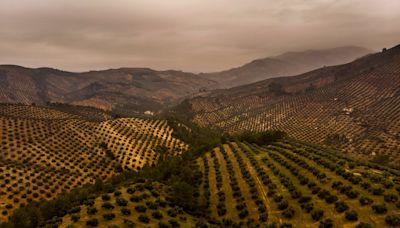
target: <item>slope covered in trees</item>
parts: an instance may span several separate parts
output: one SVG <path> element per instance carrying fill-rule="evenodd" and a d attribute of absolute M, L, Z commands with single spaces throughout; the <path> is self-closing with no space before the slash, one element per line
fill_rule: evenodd
<path fill-rule="evenodd" d="M 110 178 L 104 182 L 98 179 L 95 183 L 74 189 L 69 193 L 65 193 L 50 201 L 33 202 L 17 210 L 10 218 L 9 222 L 0 225 L 6 227 L 34 227 L 38 226 L 85 227 L 104 227 L 108 226 L 139 227 L 256 227 L 263 225 L 270 227 L 354 227 L 370 227 L 399 226 L 400 198 L 400 171 L 376 164 L 353 159 L 338 151 L 331 151 L 319 146 L 288 138 L 281 132 L 266 132 L 259 134 L 251 134 L 231 136 L 216 139 L 214 146 L 210 151 L 198 148 L 178 156 L 164 157 L 155 167 L 147 166 L 139 171 L 125 171 Z"/>
<path fill-rule="evenodd" d="M 358 158 L 371 159 L 381 162 L 389 162 L 393 165 L 400 164 L 400 104 L 400 45 L 378 53 L 361 58 L 348 64 L 318 69 L 298 76 L 271 79 L 248 85 L 225 90 L 218 90 L 207 96 L 198 97 L 185 101 L 186 107 L 184 111 L 198 124 L 205 127 L 215 127 L 231 133 L 247 131 L 264 131 L 270 129 L 279 129 L 284 131 L 295 138 L 315 143 L 324 144 L 341 149 Z M 179 113 L 180 107 L 173 112 Z"/>
<path fill-rule="evenodd" d="M 227 226 L 234 224 L 267 224 L 282 227 L 375 227 L 400 225 L 398 221 L 400 209 L 400 172 L 380 166 L 347 158 L 338 152 L 332 153 L 318 147 L 289 139 L 267 145 L 259 145 L 246 142 L 231 142 L 221 145 L 197 159 L 200 168 L 203 174 L 203 181 L 200 187 L 200 204 L 205 205 L 211 218 Z"/>
<path fill-rule="evenodd" d="M 173 129 L 169 127 L 166 121 L 134 118 L 113 118 L 111 114 L 97 109 L 73 106 L 59 105 L 53 105 L 44 107 L 8 104 L 0 104 L 0 111 L 0 196 L 1 220 L 5 219 L 12 214 L 13 210 L 34 200 L 52 199 L 62 192 L 90 183 L 94 183 L 96 179 L 106 179 L 125 170 L 141 170 L 145 165 L 154 166 L 159 158 L 171 155 L 179 155 L 188 149 L 187 144 L 172 136 Z"/>

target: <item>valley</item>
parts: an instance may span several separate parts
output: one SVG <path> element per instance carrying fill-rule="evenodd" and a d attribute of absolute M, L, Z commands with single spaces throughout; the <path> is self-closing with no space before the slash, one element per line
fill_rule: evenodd
<path fill-rule="evenodd" d="M 399 169 L 400 131 L 400 50 L 397 46 L 378 53 L 368 55 L 342 65 L 322 67 L 296 76 L 275 77 L 236 87 L 223 89 L 219 83 L 203 76 L 175 71 L 160 72 L 147 69 L 129 68 L 81 73 L 64 72 L 46 68 L 30 69 L 13 66 L 2 66 L 0 117 L 0 187 L 0 228 L 47 227 L 310 227 L 355 227 L 359 228 L 400 226 L 400 173 Z"/>

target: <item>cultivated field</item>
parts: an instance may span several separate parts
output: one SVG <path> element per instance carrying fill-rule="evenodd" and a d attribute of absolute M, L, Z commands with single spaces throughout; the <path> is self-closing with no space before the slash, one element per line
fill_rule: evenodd
<path fill-rule="evenodd" d="M 166 192 L 168 187 L 158 183 L 154 182 L 152 183 L 137 183 L 127 184 L 100 196 L 96 198 L 88 199 L 83 205 L 79 205 L 73 208 L 67 215 L 60 219 L 62 224 L 59 227 L 151 227 L 193 227 L 197 219 L 184 212 L 181 208 L 170 203 L 166 198 Z"/>
<path fill-rule="evenodd" d="M 251 85 L 220 92 L 219 95 L 201 98 L 195 98 L 189 102 L 194 115 L 193 120 L 201 126 L 210 127 L 217 127 L 231 133 L 235 133 L 248 130 L 255 131 L 263 131 L 271 129 L 280 129 L 297 139 L 313 143 L 329 145 L 343 150 L 358 159 L 373 159 L 378 155 L 386 157 L 390 164 L 399 166 L 400 162 L 400 99 L 400 54 L 396 53 L 395 57 L 374 68 L 370 61 L 362 59 L 351 64 L 340 66 L 342 70 L 335 72 L 335 68 L 325 69 L 300 76 L 307 79 L 311 77 L 314 81 L 284 86 L 279 96 L 271 92 L 271 86 L 268 82 Z M 362 64 L 369 66 L 369 68 L 357 66 Z M 322 86 L 317 86 L 319 83 L 326 83 Z M 316 79 L 312 77 L 320 77 Z"/>
<path fill-rule="evenodd" d="M 0 209 L 1 213 L 0 220 L 4 220 L 11 214 L 13 210 L 34 200 L 51 199 L 60 193 L 88 183 L 93 183 L 97 178 L 104 179 L 124 170 L 138 170 L 147 165 L 155 165 L 159 156 L 172 155 L 177 155 L 187 150 L 188 146 L 172 136 L 172 129 L 168 126 L 166 121 L 156 120 L 147 120 L 136 118 L 124 118 L 112 119 L 110 115 L 102 111 L 90 108 L 52 106 L 42 107 L 19 105 L 2 104 L 0 108 Z"/>
<path fill-rule="evenodd" d="M 200 191 L 200 203 L 207 207 L 212 218 L 225 224 L 240 223 L 247 226 L 251 224 L 259 223 L 281 225 L 291 225 L 298 227 L 377 227 L 388 226 L 400 218 L 400 172 L 398 171 L 350 159 L 336 153 L 332 153 L 321 148 L 292 140 L 288 140 L 263 147 L 253 144 L 232 142 L 219 147 L 201 157 L 197 161 L 204 175 Z"/>

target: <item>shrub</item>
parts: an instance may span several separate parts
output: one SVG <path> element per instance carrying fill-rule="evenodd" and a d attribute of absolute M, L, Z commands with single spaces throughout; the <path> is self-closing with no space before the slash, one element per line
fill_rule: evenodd
<path fill-rule="evenodd" d="M 114 213 L 107 213 L 103 215 L 103 218 L 107 220 L 111 220 L 115 218 L 116 217 Z"/>
<path fill-rule="evenodd" d="M 375 188 L 373 188 L 372 191 L 373 195 L 382 195 L 385 191 L 385 190 L 379 187 Z"/>
<path fill-rule="evenodd" d="M 146 205 L 149 209 L 156 210 L 158 207 L 157 203 L 149 201 L 145 203 L 147 204 Z"/>
<path fill-rule="evenodd" d="M 125 215 L 130 215 L 131 214 L 131 210 L 127 208 L 122 208 L 121 211 L 122 214 Z"/>
<path fill-rule="evenodd" d="M 362 206 L 369 205 L 373 203 L 373 200 L 365 196 L 361 196 L 359 200 L 359 201 L 361 205 Z"/>
<path fill-rule="evenodd" d="M 283 200 L 278 204 L 278 208 L 279 210 L 283 210 L 287 208 L 288 208 L 289 205 L 287 200 Z"/>
<path fill-rule="evenodd" d="M 73 214 L 71 215 L 71 219 L 74 223 L 75 222 L 79 221 L 80 218 L 79 214 Z"/>
<path fill-rule="evenodd" d="M 283 196 L 279 194 L 276 194 L 273 198 L 275 202 L 281 202 L 283 200 Z"/>
<path fill-rule="evenodd" d="M 137 205 L 136 207 L 135 205 L 135 210 L 141 213 L 142 213 L 146 212 L 147 208 L 143 205 Z"/>
<path fill-rule="evenodd" d="M 284 224 L 283 222 L 280 226 L 280 228 L 292 228 L 293 227 L 292 224 L 284 222 Z"/>
<path fill-rule="evenodd" d="M 130 198 L 131 203 L 132 202 L 138 202 L 142 200 L 142 197 L 134 195 Z"/>
<path fill-rule="evenodd" d="M 170 219 L 169 221 L 168 219 L 169 224 L 173 227 L 180 227 L 180 225 L 178 221 L 174 219 Z"/>
<path fill-rule="evenodd" d="M 245 209 L 239 212 L 239 218 L 242 219 L 246 218 L 247 217 L 249 213 L 247 209 Z"/>
<path fill-rule="evenodd" d="M 333 220 L 328 218 L 329 219 L 325 219 L 320 222 L 319 227 L 320 228 L 331 228 L 335 225 L 334 224 Z"/>
<path fill-rule="evenodd" d="M 163 216 L 160 211 L 155 211 L 152 213 L 152 217 L 156 219 L 158 219 L 158 220 L 163 218 Z"/>
<path fill-rule="evenodd" d="M 95 218 L 88 220 L 86 223 L 87 226 L 91 226 L 96 227 L 98 226 L 98 220 Z"/>
<path fill-rule="evenodd" d="M 158 228 L 170 228 L 171 227 L 168 223 L 162 222 L 160 221 L 158 225 Z"/>
<path fill-rule="evenodd" d="M 107 209 L 113 209 L 114 207 L 111 203 L 107 202 L 106 202 L 102 204 L 102 208 Z"/>
<path fill-rule="evenodd" d="M 147 223 L 151 222 L 150 221 L 149 217 L 145 215 L 140 215 L 138 218 L 140 222 Z"/>
<path fill-rule="evenodd" d="M 177 215 L 177 211 L 174 209 L 169 209 L 167 212 L 167 214 L 171 217 L 176 217 Z"/>
<path fill-rule="evenodd" d="M 351 211 L 347 211 L 345 214 L 345 218 L 350 221 L 357 221 L 358 219 L 358 215 L 356 211 L 352 210 Z"/>
<path fill-rule="evenodd" d="M 324 213 L 325 212 L 321 209 L 315 209 L 311 212 L 311 216 L 313 220 L 318 221 L 323 217 Z"/>
<path fill-rule="evenodd" d="M 135 189 L 131 187 L 130 187 L 126 190 L 128 194 L 134 194 L 135 193 Z"/>
<path fill-rule="evenodd" d="M 78 206 L 76 207 L 74 207 L 67 212 L 70 214 L 76 213 L 80 212 L 81 208 Z"/>
<path fill-rule="evenodd" d="M 314 208 L 314 206 L 312 202 L 308 202 L 308 203 L 301 204 L 301 208 L 307 213 L 310 213 Z"/>
<path fill-rule="evenodd" d="M 349 206 L 344 202 L 340 201 L 340 202 L 335 203 L 335 210 L 340 213 L 341 213 L 349 209 Z"/>
<path fill-rule="evenodd" d="M 334 195 L 328 195 L 330 196 L 326 196 L 325 201 L 329 204 L 331 204 L 337 201 L 338 201 L 338 197 Z"/>
<path fill-rule="evenodd" d="M 115 191 L 114 194 L 114 196 L 120 196 L 122 193 L 119 191 Z"/>
<path fill-rule="evenodd" d="M 116 200 L 117 205 L 120 206 L 127 206 L 128 202 L 128 201 L 121 197 L 118 197 Z"/>
<path fill-rule="evenodd" d="M 358 197 L 359 193 L 357 191 L 353 190 L 349 191 L 345 194 L 351 199 L 354 199 Z"/>
<path fill-rule="evenodd" d="M 386 194 L 384 197 L 385 202 L 391 203 L 395 203 L 399 200 L 398 199 L 397 195 L 393 194 Z"/>
<path fill-rule="evenodd" d="M 92 215 L 93 215 L 97 213 L 97 209 L 94 207 L 88 207 L 87 210 L 87 214 Z"/>
<path fill-rule="evenodd" d="M 293 209 L 289 207 L 290 208 L 287 208 L 284 212 L 283 210 L 282 214 L 284 217 L 289 219 L 293 217 L 295 213 L 294 209 Z"/>
<path fill-rule="evenodd" d="M 246 204 L 244 203 L 240 203 L 236 205 L 236 209 L 239 211 L 245 208 L 246 208 Z"/>
<path fill-rule="evenodd" d="M 373 206 L 372 204 L 372 209 L 373 209 L 375 213 L 380 214 L 385 214 L 387 212 L 387 208 L 385 204 L 374 204 Z"/>
<path fill-rule="evenodd" d="M 126 219 L 125 220 L 124 218 L 123 223 L 127 228 L 134 228 L 135 227 L 135 223 L 130 220 Z"/>
<path fill-rule="evenodd" d="M 102 200 L 107 201 L 111 199 L 111 197 L 107 194 L 103 194 L 105 195 L 102 195 L 101 199 L 102 197 Z"/>
<path fill-rule="evenodd" d="M 268 219 L 268 215 L 265 211 L 265 213 L 261 213 L 259 216 L 259 221 L 262 222 L 266 222 Z"/>
<path fill-rule="evenodd" d="M 363 222 L 361 222 L 354 228 L 373 228 L 373 226 L 371 224 Z"/>
<path fill-rule="evenodd" d="M 400 226 L 400 215 L 390 215 L 386 217 L 385 220 L 386 223 L 391 226 Z"/>
<path fill-rule="evenodd" d="M 227 210 L 225 207 L 226 206 L 222 204 L 222 205 L 217 208 L 218 217 L 219 216 L 224 216 L 226 214 Z"/>

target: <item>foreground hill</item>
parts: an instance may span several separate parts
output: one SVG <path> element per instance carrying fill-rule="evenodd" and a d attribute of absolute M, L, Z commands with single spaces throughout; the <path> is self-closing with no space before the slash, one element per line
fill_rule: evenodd
<path fill-rule="evenodd" d="M 4 220 L 13 210 L 34 200 L 51 199 L 64 191 L 90 183 L 94 183 L 96 179 L 106 179 L 124 170 L 139 170 L 146 165 L 155 165 L 158 159 L 165 155 L 177 155 L 188 149 L 186 144 L 172 136 L 172 130 L 165 121 L 134 118 L 121 118 L 115 119 L 107 112 L 92 108 L 62 105 L 54 105 L 45 107 L 5 104 L 0 104 L 0 187 L 0 220 Z"/>
<path fill-rule="evenodd" d="M 211 218 L 229 226 L 229 222 L 249 224 L 253 221 L 257 224 L 274 224 L 278 227 L 377 227 L 387 226 L 395 223 L 390 223 L 392 216 L 397 216 L 397 225 L 400 225 L 399 215 L 400 207 L 399 199 L 400 193 L 400 172 L 375 166 L 346 158 L 337 151 L 330 152 L 319 147 L 292 140 L 284 140 L 270 145 L 262 146 L 244 142 L 233 142 L 222 145 L 207 153 L 197 160 L 203 175 L 203 182 L 200 188 L 200 202 L 207 205 Z"/>
<path fill-rule="evenodd" d="M 258 59 L 239 67 L 224 71 L 206 74 L 200 74 L 205 78 L 219 82 L 221 88 L 227 88 L 251 83 L 274 77 L 296 75 L 325 66 L 328 66 L 342 64 L 350 62 L 371 52 L 364 48 L 352 46 L 343 47 L 321 50 L 309 50 L 301 52 L 290 52 L 277 56 L 262 59 Z"/>
<path fill-rule="evenodd" d="M 395 227 L 400 225 L 400 171 L 383 166 L 349 158 L 339 151 L 329 150 L 319 146 L 284 137 L 284 134 L 268 133 L 253 137 L 248 135 L 231 137 L 232 141 L 220 139 L 215 148 L 201 150 L 186 156 L 175 156 L 162 160 L 156 167 L 147 167 L 138 172 L 123 173 L 106 182 L 98 181 L 94 184 L 75 189 L 69 193 L 61 195 L 52 201 L 30 204 L 16 211 L 4 227 L 17 227 L 21 228 L 34 226 L 53 227 L 258 227 L 363 227 Z"/>
<path fill-rule="evenodd" d="M 127 183 L 96 198 L 87 200 L 84 205 L 79 205 L 72 209 L 70 213 L 62 218 L 58 227 L 92 227 L 96 226 L 105 227 L 115 226 L 132 227 L 194 227 L 196 223 L 199 219 L 184 212 L 182 208 L 168 201 L 168 186 L 156 182 L 140 183 Z"/>
<path fill-rule="evenodd" d="M 238 132 L 247 130 L 260 131 L 271 129 L 281 129 L 287 132 L 293 137 L 310 142 L 326 144 L 340 148 L 357 157 L 371 159 L 379 155 L 379 159 L 389 161 L 394 165 L 400 165 L 400 45 L 388 50 L 361 58 L 348 64 L 323 68 L 293 77 L 285 77 L 266 80 L 252 84 L 225 90 L 216 91 L 207 96 L 194 98 L 181 104 L 175 113 L 189 113 L 193 121 L 203 126 L 214 126 L 223 129 L 228 132 Z"/>
<path fill-rule="evenodd" d="M 185 97 L 193 94 L 204 88 L 212 88 L 216 82 L 199 77 L 194 74 L 177 71 L 157 71 L 145 68 L 125 68 L 79 73 L 68 72 L 47 68 L 41 68 L 33 69 L 9 65 L 0 65 L 0 102 L 19 103 L 29 104 L 33 103 L 42 104 L 49 102 L 57 102 L 89 106 L 111 110 L 126 112 L 132 111 L 137 112 L 142 112 L 148 110 L 154 111 L 159 110 L 162 106 L 174 103 Z"/>

